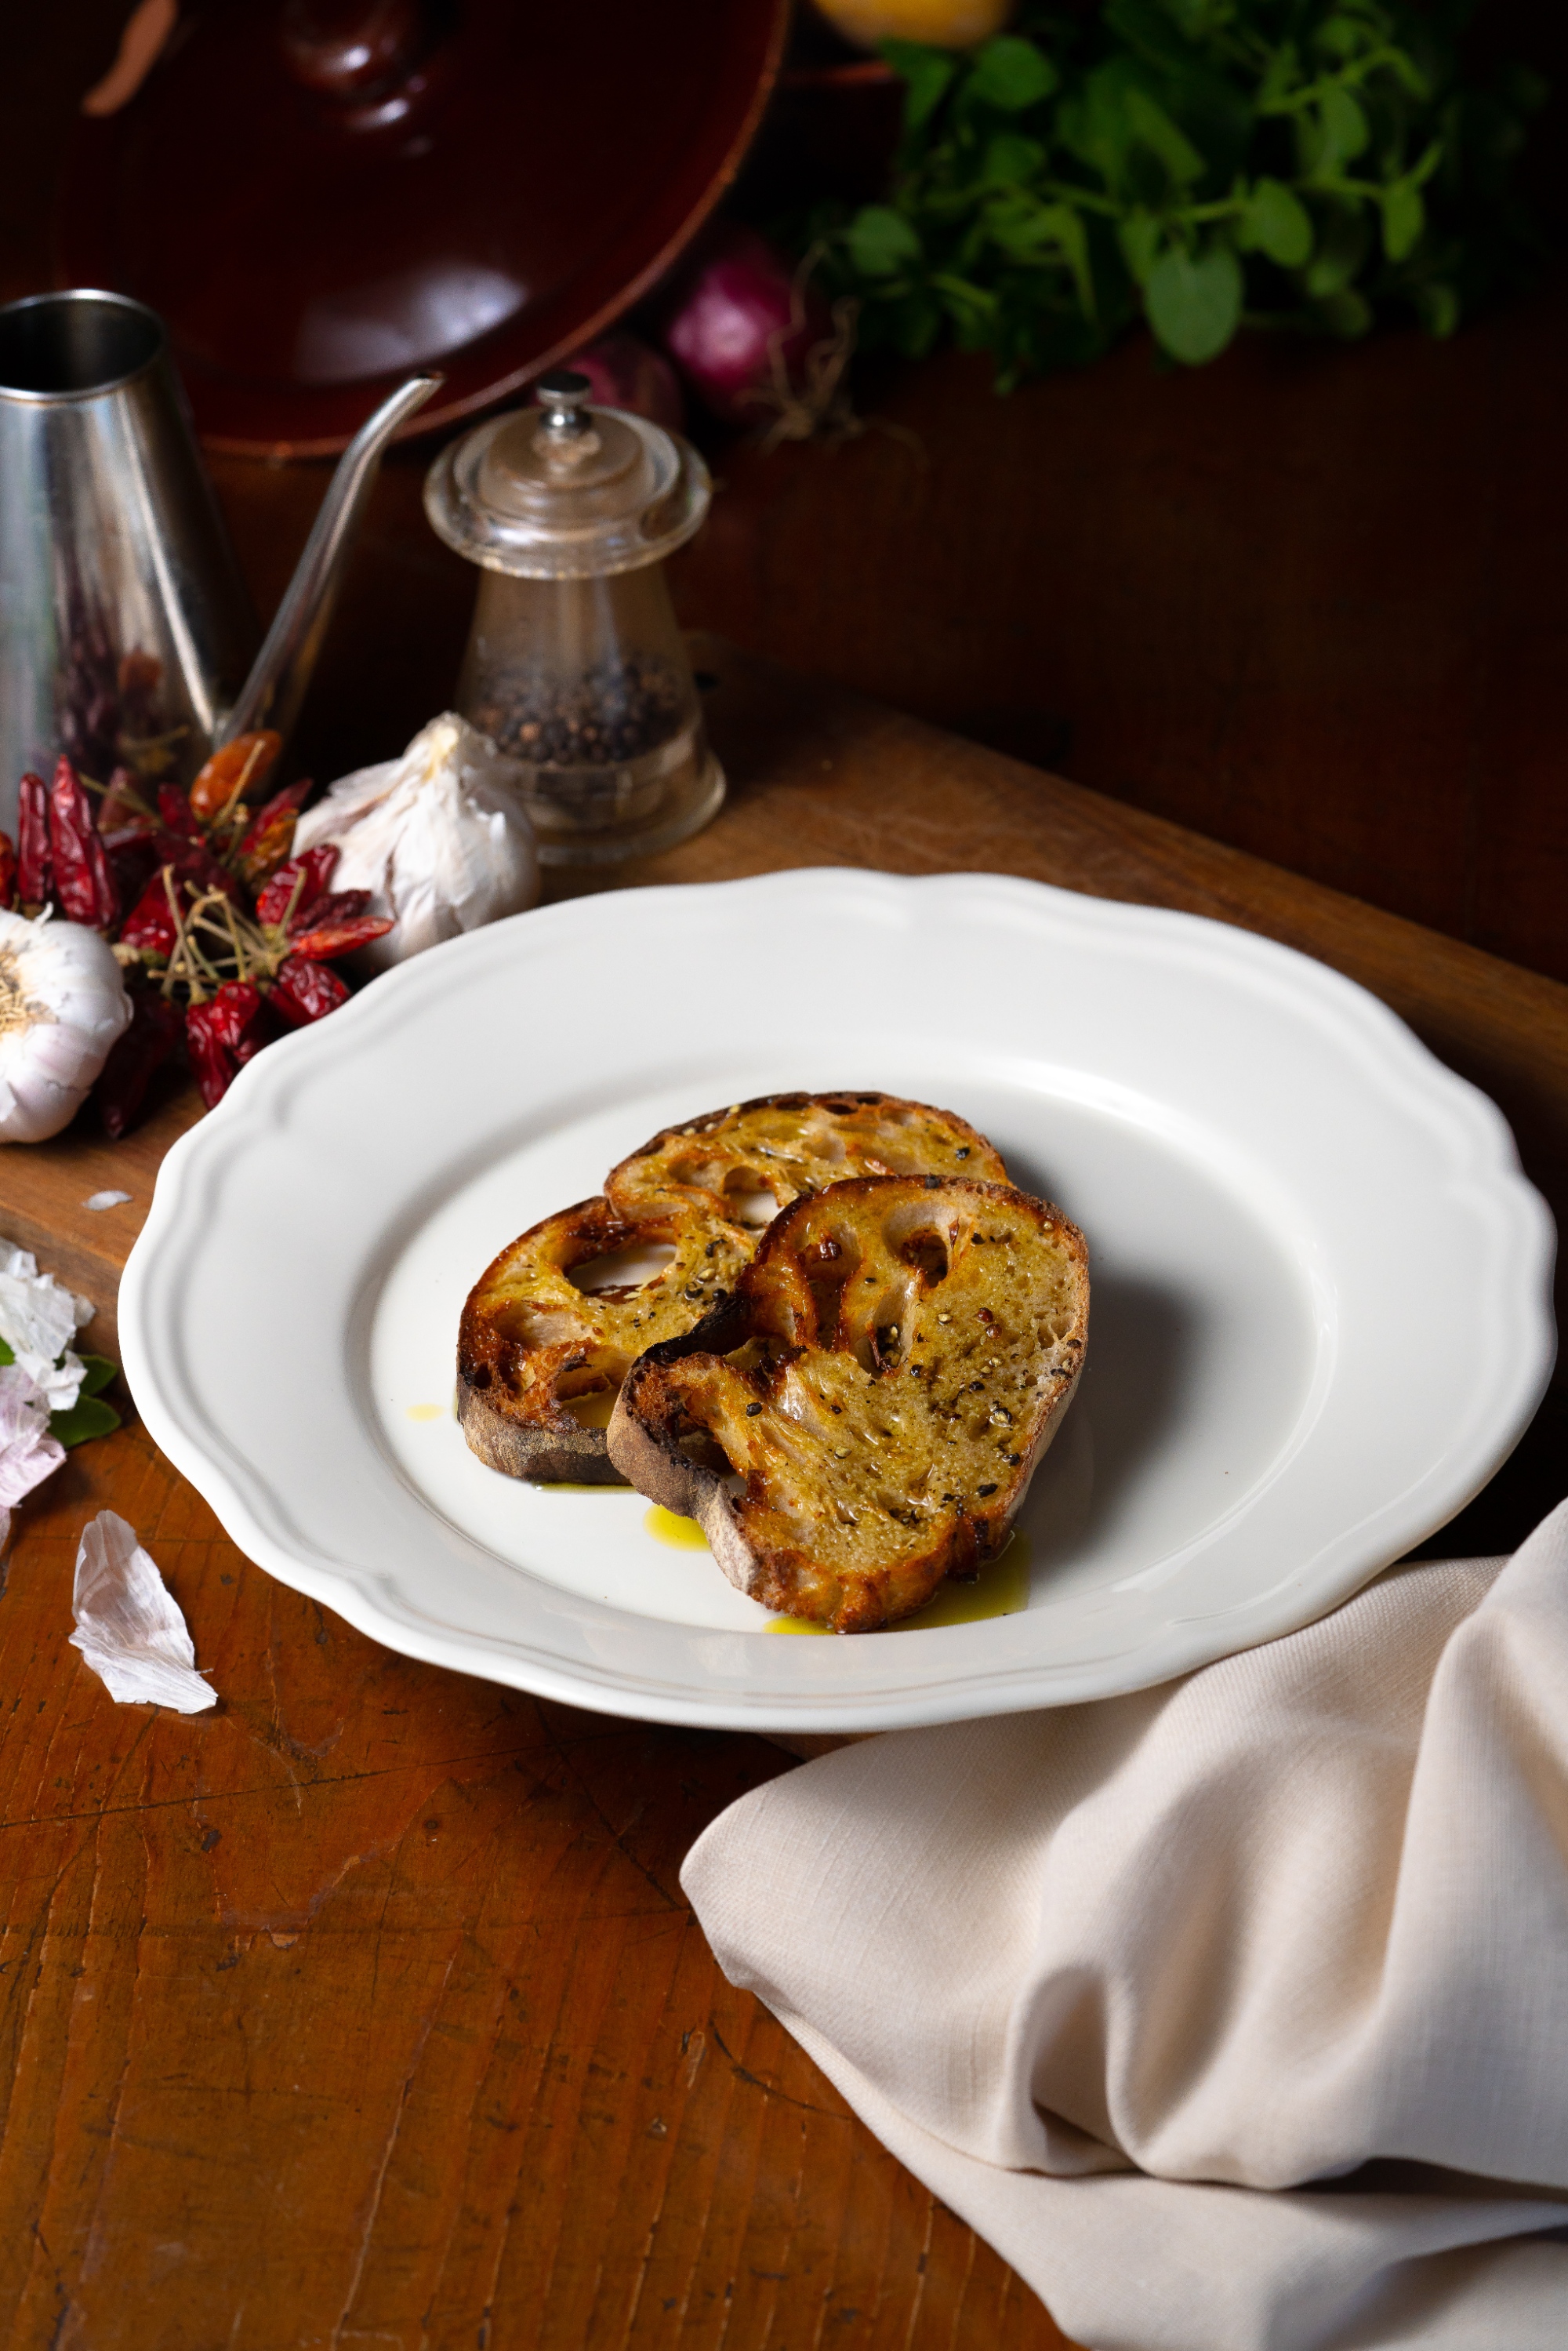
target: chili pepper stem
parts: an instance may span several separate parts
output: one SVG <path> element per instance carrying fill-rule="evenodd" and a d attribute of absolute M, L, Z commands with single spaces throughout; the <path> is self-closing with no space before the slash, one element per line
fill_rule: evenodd
<path fill-rule="evenodd" d="M 245 948 L 241 939 L 232 903 L 225 894 L 224 900 L 224 914 L 233 946 L 238 978 L 243 982 L 249 978 Z"/>
<path fill-rule="evenodd" d="M 265 739 L 258 739 L 253 746 L 227 799 L 214 822 L 213 830 L 220 830 L 230 821 L 237 804 L 241 802 L 246 789 L 266 748 Z"/>
<path fill-rule="evenodd" d="M 190 989 L 193 1002 L 205 1001 L 204 991 L 191 962 L 184 919 L 182 914 L 173 885 L 172 868 L 166 863 L 161 870 L 164 889 L 175 931 L 175 937 L 165 971 L 162 993 L 170 999 L 175 980 L 183 981 Z"/>
<path fill-rule="evenodd" d="M 157 813 L 139 793 L 122 782 L 119 787 L 119 797 L 155 824 L 159 821 Z M 82 772 L 78 771 L 80 781 L 86 789 L 102 798 L 107 798 L 116 788 L 113 783 L 106 784 L 99 782 Z"/>

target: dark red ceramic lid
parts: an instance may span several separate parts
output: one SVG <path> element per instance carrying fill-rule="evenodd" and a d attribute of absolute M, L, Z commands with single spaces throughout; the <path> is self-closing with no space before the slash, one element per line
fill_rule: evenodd
<path fill-rule="evenodd" d="M 63 178 L 56 246 L 59 281 L 132 293 L 163 315 L 203 436 L 212 447 L 257 455 L 327 455 L 340 451 L 381 397 L 413 369 L 440 368 L 445 387 L 417 422 L 422 434 L 497 402 L 601 330 L 662 276 L 735 174 L 771 89 L 786 28 L 789 0 L 188 0 L 164 52 L 130 104 L 105 120 L 80 122 Z"/>

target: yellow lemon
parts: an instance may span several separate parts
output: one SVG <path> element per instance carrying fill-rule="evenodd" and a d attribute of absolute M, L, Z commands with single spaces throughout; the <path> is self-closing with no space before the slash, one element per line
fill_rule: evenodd
<path fill-rule="evenodd" d="M 1012 0 L 815 0 L 820 12 L 845 39 L 869 50 L 890 37 L 957 49 L 974 47 L 999 33 L 1012 14 Z"/>

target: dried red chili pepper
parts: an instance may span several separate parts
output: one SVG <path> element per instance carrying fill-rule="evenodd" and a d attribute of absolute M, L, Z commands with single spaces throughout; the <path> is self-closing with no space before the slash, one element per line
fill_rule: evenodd
<path fill-rule="evenodd" d="M 221 986 L 206 1008 L 212 1014 L 212 1030 L 242 1064 L 254 1057 L 277 1034 L 267 1017 L 265 1001 L 256 987 L 248 981 L 227 981 Z"/>
<path fill-rule="evenodd" d="M 187 795 L 175 785 L 165 783 L 159 786 L 157 793 L 158 810 L 163 825 L 169 831 L 189 840 L 201 841 L 204 839 L 203 829 L 193 811 Z"/>
<path fill-rule="evenodd" d="M 221 1101 L 237 1071 L 237 1061 L 219 1033 L 225 1024 L 216 1010 L 215 1001 L 188 1007 L 184 1018 L 186 1049 L 206 1107 L 212 1109 Z"/>
<path fill-rule="evenodd" d="M 49 845 L 57 895 L 66 918 L 90 929 L 112 929 L 120 912 L 119 897 L 90 799 L 69 760 L 62 757 L 57 762 L 48 802 Z"/>
<path fill-rule="evenodd" d="M 183 1033 L 183 1019 L 179 1008 L 148 987 L 133 991 L 131 1021 L 113 1045 L 91 1094 L 104 1127 L 110 1139 L 119 1140 L 130 1130 L 141 1108 L 151 1079 L 170 1056 Z"/>
<path fill-rule="evenodd" d="M 178 935 L 162 868 L 150 879 L 121 928 L 120 943 L 165 958 L 172 953 Z M 175 898 L 183 911 L 184 894 L 183 884 L 174 883 Z"/>
<path fill-rule="evenodd" d="M 126 836 L 136 837 L 150 834 L 156 822 L 138 788 L 136 779 L 130 769 L 121 765 L 114 769 L 98 813 L 99 830 L 111 852 Z"/>
<path fill-rule="evenodd" d="M 373 895 L 369 890 L 354 889 L 323 894 L 311 901 L 302 914 L 298 911 L 289 926 L 291 937 L 306 928 L 316 929 L 358 919 L 368 912 Z"/>
<path fill-rule="evenodd" d="M 386 935 L 394 926 L 390 920 L 367 916 L 291 931 L 290 942 L 293 952 L 308 959 L 326 961 L 338 957 Z"/>
<path fill-rule="evenodd" d="M 210 1109 L 223 1097 L 239 1067 L 256 1056 L 278 1033 L 259 990 L 250 982 L 228 981 L 204 1004 L 189 1008 L 185 1017 L 186 1042 L 204 1100 Z"/>
<path fill-rule="evenodd" d="M 20 904 L 38 906 L 49 902 L 53 881 L 49 845 L 47 790 L 42 778 L 30 770 L 23 775 L 19 787 L 17 856 L 17 893 Z"/>
<path fill-rule="evenodd" d="M 256 899 L 256 917 L 265 925 L 281 924 L 288 913 L 292 898 L 294 924 L 323 895 L 340 852 L 336 844 L 323 843 L 286 862 L 272 877 Z M 298 893 L 295 895 L 296 877 L 299 880 Z"/>
<path fill-rule="evenodd" d="M 160 864 L 169 864 L 179 879 L 188 882 L 196 891 L 221 890 L 237 904 L 242 903 L 242 887 L 236 876 L 220 863 L 203 841 L 192 839 L 161 829 L 152 841 Z"/>
<path fill-rule="evenodd" d="M 244 798 L 254 798 L 281 748 L 281 736 L 273 730 L 258 730 L 240 735 L 214 753 L 203 767 L 191 788 L 190 805 L 197 817 L 209 823 L 222 813 L 237 793 Z"/>
<path fill-rule="evenodd" d="M 142 834 L 121 832 L 105 840 L 104 843 L 121 906 L 135 907 L 157 866 L 152 839 Z"/>
<path fill-rule="evenodd" d="M 16 898 L 16 861 L 15 850 L 9 837 L 0 831 L 0 908 L 9 909 L 15 906 Z"/>
<path fill-rule="evenodd" d="M 294 1026 L 303 1026 L 327 1016 L 347 1000 L 349 990 L 343 980 L 323 965 L 292 956 L 279 967 L 267 1000 L 274 1008 Z"/>
<path fill-rule="evenodd" d="M 298 810 L 311 787 L 308 778 L 282 789 L 264 805 L 240 842 L 236 862 L 241 872 L 254 888 L 287 856 L 292 843 Z"/>

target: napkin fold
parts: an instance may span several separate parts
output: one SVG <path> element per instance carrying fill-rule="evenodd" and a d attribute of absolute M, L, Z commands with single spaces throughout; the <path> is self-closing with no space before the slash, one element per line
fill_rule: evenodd
<path fill-rule="evenodd" d="M 1511 1560 L 1456 1561 L 1393 1569 L 1325 1620 L 1155 1689 L 1093 1704 L 878 1737 L 810 1763 L 733 1804 L 692 1848 L 682 1879 L 726 1973 L 772 2008 L 885 2145 L 1028 2279 L 1070 2336 L 1096 2351 L 1552 2351 L 1568 2341 L 1568 1502 Z"/>

